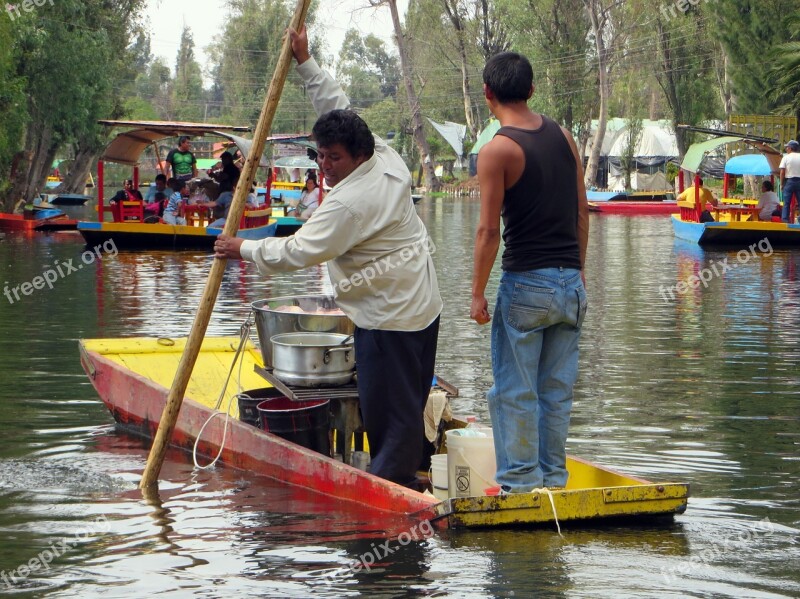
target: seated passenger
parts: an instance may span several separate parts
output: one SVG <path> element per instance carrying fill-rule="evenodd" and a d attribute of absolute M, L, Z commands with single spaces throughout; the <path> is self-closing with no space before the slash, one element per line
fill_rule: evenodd
<path fill-rule="evenodd" d="M 209 227 L 218 228 L 224 227 L 234 196 L 232 192 L 220 194 L 216 201 L 198 204 L 212 209 L 212 214 L 215 220 L 208 225 Z M 250 194 L 247 200 L 246 207 L 252 209 L 257 207 L 251 200 L 251 195 L 254 197 L 254 194 Z"/>
<path fill-rule="evenodd" d="M 186 221 L 184 217 L 180 215 L 181 209 L 184 202 L 184 198 L 188 196 L 189 189 L 186 181 L 179 179 L 173 178 L 169 180 L 169 185 L 173 192 L 170 196 L 165 206 L 162 218 L 166 224 L 179 225 L 187 225 Z"/>
<path fill-rule="evenodd" d="M 315 210 L 319 207 L 320 199 L 320 190 L 317 186 L 316 176 L 312 173 L 307 176 L 304 189 L 301 194 L 300 199 L 295 208 L 293 214 L 300 220 L 305 221 L 309 219 Z"/>
<path fill-rule="evenodd" d="M 165 192 L 156 192 L 152 202 L 145 205 L 145 217 L 156 217 L 156 221 L 163 216 L 168 197 Z"/>
<path fill-rule="evenodd" d="M 146 209 L 151 209 L 151 205 L 156 202 L 156 196 L 158 193 L 167 194 L 167 177 L 163 174 L 157 174 L 154 184 L 149 187 L 145 195 L 144 200 L 148 205 Z"/>
<path fill-rule="evenodd" d="M 124 201 L 144 201 L 140 191 L 134 188 L 133 180 L 129 179 L 124 181 L 124 189 L 119 191 L 110 199 L 110 203 L 113 204 Z"/>
<path fill-rule="evenodd" d="M 780 201 L 774 190 L 773 184 L 770 181 L 766 180 L 762 182 L 761 191 L 761 195 L 757 206 L 759 218 L 760 221 L 771 221 L 774 213 L 780 206 Z"/>
<path fill-rule="evenodd" d="M 711 204 L 714 207 L 718 206 L 718 202 L 711 191 L 704 187 L 702 179 L 698 179 L 700 187 L 699 191 L 701 206 L 705 208 L 707 204 Z M 678 196 L 677 200 L 680 202 L 686 201 L 694 203 L 695 201 L 695 187 L 692 185 L 686 189 Z"/>

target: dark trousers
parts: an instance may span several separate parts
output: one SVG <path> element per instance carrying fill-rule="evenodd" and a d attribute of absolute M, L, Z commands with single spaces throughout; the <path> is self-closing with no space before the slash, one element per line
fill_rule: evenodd
<path fill-rule="evenodd" d="M 413 332 L 355 329 L 354 339 L 357 371 L 357 380 L 360 408 L 370 447 L 371 460 L 370 473 L 403 485 L 412 485 L 423 457 L 424 431 L 423 412 L 432 384 L 438 336 L 439 317 L 424 330 Z"/>

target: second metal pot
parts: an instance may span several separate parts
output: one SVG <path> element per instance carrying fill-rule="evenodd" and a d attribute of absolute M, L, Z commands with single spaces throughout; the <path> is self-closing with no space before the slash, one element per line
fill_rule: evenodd
<path fill-rule="evenodd" d="M 286 384 L 306 387 L 339 386 L 349 383 L 352 379 L 355 366 L 355 355 L 351 337 L 343 334 L 325 333 L 285 333 L 271 337 L 273 375 Z"/>

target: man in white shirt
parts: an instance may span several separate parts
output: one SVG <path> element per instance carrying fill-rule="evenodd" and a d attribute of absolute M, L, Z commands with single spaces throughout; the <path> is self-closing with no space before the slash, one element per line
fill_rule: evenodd
<path fill-rule="evenodd" d="M 339 307 L 354 321 L 359 403 L 369 441 L 372 473 L 402 485 L 415 486 L 417 470 L 423 458 L 424 436 L 423 411 L 431 387 L 442 303 L 431 255 L 434 248 L 411 200 L 411 175 L 401 157 L 380 138 L 373 137 L 365 122 L 348 108 L 350 103 L 339 85 L 309 56 L 305 27 L 298 33 L 290 29 L 293 53 L 319 118 L 311 131 L 318 148 L 317 162 L 331 188 L 325 200 L 298 232 L 291 237 L 249 241 L 220 235 L 215 244 L 215 255 L 220 258 L 242 258 L 255 263 L 262 274 L 295 270 L 326 262 Z"/>
<path fill-rule="evenodd" d="M 786 145 L 787 152 L 783 157 L 779 166 L 780 177 L 783 199 L 782 221 L 789 223 L 791 219 L 791 206 L 792 196 L 800 205 L 800 143 L 795 140 L 790 140 Z"/>
<path fill-rule="evenodd" d="M 759 211 L 759 220 L 770 222 L 772 219 L 773 212 L 780 207 L 780 201 L 774 190 L 773 184 L 770 181 L 766 180 L 762 182 L 761 195 L 757 207 Z"/>

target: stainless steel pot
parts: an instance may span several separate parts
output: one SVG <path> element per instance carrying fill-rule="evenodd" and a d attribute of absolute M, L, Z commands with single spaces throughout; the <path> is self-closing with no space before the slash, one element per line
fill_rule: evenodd
<path fill-rule="evenodd" d="M 291 332 L 330 333 L 353 334 L 355 325 L 346 315 L 326 314 L 312 314 L 321 310 L 331 310 L 337 308 L 334 297 L 323 295 L 306 295 L 304 296 L 286 296 L 256 301 L 251 304 L 254 313 L 260 348 L 265 365 L 268 369 L 273 366 L 271 338 L 276 335 Z M 307 313 L 286 312 L 278 309 L 287 306 L 295 306 Z"/>
<path fill-rule="evenodd" d="M 334 386 L 344 385 L 352 381 L 355 365 L 355 355 L 351 335 L 326 333 L 284 333 L 271 337 L 273 369 L 273 375 L 286 384 L 307 387 Z"/>

